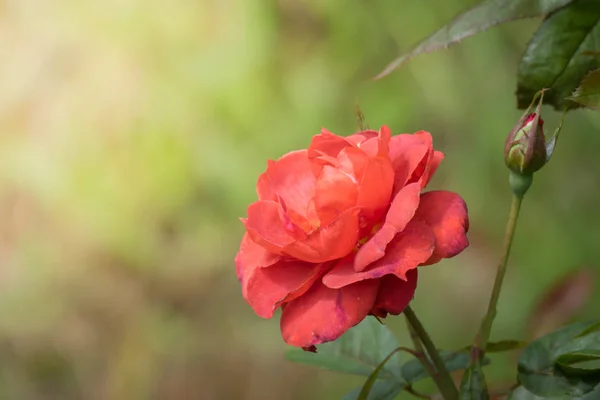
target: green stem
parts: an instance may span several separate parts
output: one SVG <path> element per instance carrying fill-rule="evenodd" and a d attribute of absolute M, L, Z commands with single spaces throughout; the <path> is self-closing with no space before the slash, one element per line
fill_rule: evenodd
<path fill-rule="evenodd" d="M 507 263 L 509 256 L 521 205 L 524 193 L 520 194 L 513 194 L 511 207 L 504 238 L 502 255 L 498 265 L 497 272 L 491 297 L 488 308 L 475 342 L 475 347 L 479 350 L 474 353 L 481 357 L 486 349 L 494 319 L 497 313 L 497 305 L 500 293 L 507 267 Z"/>
<path fill-rule="evenodd" d="M 416 334 L 424 346 L 437 371 L 437 380 L 434 375 L 434 380 L 445 400 L 456 400 L 459 398 L 459 394 L 454 382 L 447 369 L 437 349 L 423 326 L 410 306 L 407 306 L 404 311 L 406 317 Z"/>
<path fill-rule="evenodd" d="M 408 329 L 409 333 L 415 349 L 416 354 L 420 355 L 418 358 L 424 368 L 436 383 L 439 379 L 439 375 L 436 371 L 431 363 L 427 357 L 422 343 L 413 327 L 408 319 L 405 315 Z"/>

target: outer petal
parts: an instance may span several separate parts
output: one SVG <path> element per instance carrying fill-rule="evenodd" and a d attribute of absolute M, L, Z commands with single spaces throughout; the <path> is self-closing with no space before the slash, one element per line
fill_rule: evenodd
<path fill-rule="evenodd" d="M 282 220 L 283 210 L 280 204 L 272 201 L 258 201 L 250 205 L 247 210 L 248 217 L 244 222 L 247 232 L 252 240 L 266 249 L 271 252 L 281 254 L 283 248 L 293 243 L 298 239 L 299 229 L 290 221 Z"/>
<path fill-rule="evenodd" d="M 358 215 L 360 210 L 356 208 L 351 208 L 341 213 L 336 220 L 325 226 L 319 228 L 312 232 L 304 239 L 292 242 L 283 248 L 284 253 L 299 260 L 315 263 L 319 263 L 333 260 L 344 257 L 352 251 L 356 245 L 359 233 L 358 222 Z"/>
<path fill-rule="evenodd" d="M 244 275 L 244 279 L 242 279 L 242 292 L 245 299 L 259 316 L 265 318 L 271 318 L 276 308 L 283 303 L 290 301 L 300 296 L 306 292 L 320 276 L 321 272 L 322 264 L 314 264 L 297 261 L 281 261 L 267 268 L 255 268 Z"/>
<path fill-rule="evenodd" d="M 240 249 L 237 254 L 235 259 L 236 267 L 236 273 L 239 280 L 243 281 L 245 276 L 257 268 L 262 268 L 270 266 L 280 261 L 282 257 L 279 255 L 269 252 L 261 246 L 254 242 L 247 233 L 245 233 L 240 244 Z"/>
<path fill-rule="evenodd" d="M 433 231 L 436 237 L 436 244 L 434 252 L 431 258 L 425 263 L 426 265 L 436 263 L 443 258 L 449 258 L 455 256 L 467 247 L 469 243 L 466 236 L 469 226 L 467 207 L 463 199 L 456 193 L 445 191 L 433 191 L 422 194 L 420 204 L 414 216 L 414 221 L 421 221 L 429 225 Z"/>
<path fill-rule="evenodd" d="M 380 230 L 358 250 L 355 261 L 354 267 L 356 271 L 363 271 L 368 265 L 384 256 L 387 246 L 397 233 L 403 230 L 413 216 L 419 203 L 421 187 L 418 183 L 408 185 L 398 192 L 389 209 L 384 223 Z"/>
<path fill-rule="evenodd" d="M 431 134 L 422 130 L 413 134 L 401 134 L 392 137 L 390 143 L 390 158 L 392 162 L 395 173 L 394 190 L 394 195 L 410 181 L 417 181 L 421 176 L 425 170 L 425 166 L 429 163 L 433 151 Z"/>
<path fill-rule="evenodd" d="M 277 201 L 279 197 L 285 202 L 287 208 L 300 215 L 307 217 L 309 207 L 316 183 L 315 175 L 313 175 L 307 154 L 307 150 L 301 150 L 292 152 L 286 154 L 276 161 L 269 161 L 267 171 L 260 176 L 257 185 L 257 191 L 259 200 L 264 200 Z"/>
<path fill-rule="evenodd" d="M 399 315 L 413 299 L 417 284 L 417 278 L 418 276 L 417 269 L 412 269 L 406 273 L 406 281 L 399 278 L 394 275 L 387 275 L 381 278 L 378 294 L 370 313 L 381 318 L 385 318 L 388 313 L 394 315 Z"/>
<path fill-rule="evenodd" d="M 379 284 L 378 280 L 368 280 L 336 290 L 328 288 L 317 281 L 305 294 L 286 304 L 281 317 L 281 328 L 283 339 L 290 345 L 301 347 L 308 347 L 337 339 L 350 328 L 354 326 L 364 319 L 371 309 L 375 300 Z"/>
<path fill-rule="evenodd" d="M 392 274 L 403 280 L 407 278 L 407 272 L 415 268 L 430 258 L 435 246 L 435 237 L 429 227 L 422 223 L 411 223 L 404 231 L 398 234 L 388 246 L 384 257 L 372 264 L 365 270 L 361 272 L 354 272 L 352 258 L 348 257 L 340 261 L 336 266 L 323 277 L 322 281 L 328 288 L 339 288 L 367 279 L 377 279 L 387 275 Z"/>

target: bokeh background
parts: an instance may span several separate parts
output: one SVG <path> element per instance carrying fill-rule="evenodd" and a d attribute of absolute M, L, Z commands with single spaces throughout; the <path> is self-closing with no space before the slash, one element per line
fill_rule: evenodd
<path fill-rule="evenodd" d="M 386 64 L 472 2 L 457 0 L 148 0 L 68 1 L 2 0 L 0 8 L 0 399 L 203 399 L 335 399 L 364 381 L 285 362 L 278 321 L 257 318 L 241 297 L 232 262 L 244 229 L 238 219 L 255 197 L 255 181 L 269 160 L 306 145 L 323 126 L 340 135 L 357 130 L 354 108 L 358 100 L 370 128 L 387 124 L 397 133 L 430 130 L 436 146 L 447 155 L 431 187 L 458 191 L 466 200 L 471 214 L 470 248 L 458 257 L 422 270 L 414 307 L 440 347 L 451 349 L 469 343 L 487 304 L 510 200 L 502 152 L 505 137 L 522 112 L 515 109 L 515 74 L 521 52 L 540 20 L 514 22 L 464 41 L 450 50 L 419 57 L 381 82 L 368 80 Z M 530 327 L 552 326 L 565 320 L 598 317 L 600 296 L 594 290 L 600 238 L 599 176 L 600 116 L 586 110 L 569 113 L 554 159 L 538 176 L 525 202 L 493 338 L 526 338 L 537 335 Z M 494 357 L 488 374 L 509 385 L 515 379 L 510 356 Z M 401 341 L 408 342 L 403 321 L 399 317 L 389 322 Z M 548 108 L 544 117 L 550 132 L 561 116 Z M 570 282 L 545 295 L 555 282 Z"/>

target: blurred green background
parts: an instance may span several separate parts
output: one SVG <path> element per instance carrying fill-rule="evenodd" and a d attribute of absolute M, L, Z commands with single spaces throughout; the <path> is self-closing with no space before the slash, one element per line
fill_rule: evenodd
<path fill-rule="evenodd" d="M 322 126 L 344 136 L 357 130 L 353 107 L 358 100 L 370 127 L 387 124 L 397 133 L 428 129 L 446 158 L 430 187 L 457 191 L 466 199 L 471 214 L 471 247 L 457 258 L 422 269 L 414 307 L 440 347 L 465 346 L 471 339 L 488 300 L 510 198 L 502 155 L 504 139 L 520 115 L 513 94 L 519 57 L 539 20 L 515 22 L 476 36 L 449 50 L 419 57 L 384 80 L 369 82 L 391 59 L 474 2 L 455 0 L 150 0 L 66 1 L 0 0 L 0 399 L 34 399 L 334 399 L 364 381 L 287 363 L 277 319 L 261 320 L 242 299 L 232 263 L 244 228 L 238 220 L 255 197 L 255 181 L 268 161 L 290 150 L 306 147 Z M 561 291 L 549 308 L 572 318 L 598 318 L 600 295 L 596 294 L 581 308 L 592 288 L 600 246 L 600 223 L 598 159 L 600 116 L 588 111 L 573 111 L 568 117 L 553 161 L 538 174 L 525 202 L 493 338 L 527 338 L 532 307 L 547 288 L 567 273 L 585 267 L 592 271 L 571 290 Z M 506 366 L 511 357 L 495 358 L 488 375 L 512 383 L 516 371 Z M 403 343 L 408 340 L 401 317 L 389 322 Z M 561 117 L 548 108 L 544 119 L 550 132 Z"/>

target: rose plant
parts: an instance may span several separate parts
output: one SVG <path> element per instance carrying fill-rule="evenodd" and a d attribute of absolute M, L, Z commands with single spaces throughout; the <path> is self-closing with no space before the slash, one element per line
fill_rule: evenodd
<path fill-rule="evenodd" d="M 424 131 L 395 135 L 386 126 L 341 137 L 323 129 L 306 149 L 289 152 L 276 161 L 270 161 L 256 184 L 258 199 L 247 207 L 247 218 L 241 218 L 246 230 L 234 261 L 243 297 L 259 317 L 270 318 L 281 308 L 280 326 L 283 340 L 291 346 L 288 359 L 341 372 L 368 376 L 363 386 L 345 395 L 342 400 L 392 400 L 403 390 L 418 398 L 454 400 L 507 399 L 514 400 L 565 399 L 600 400 L 600 321 L 577 322 L 528 343 L 519 340 L 489 341 L 523 198 L 533 182 L 533 176 L 548 163 L 556 145 L 563 121 L 550 138 L 545 137 L 541 106 L 545 96 L 554 108 L 567 111 L 581 106 L 600 111 L 600 0 L 483 0 L 391 64 L 377 78 L 383 77 L 416 55 L 446 47 L 490 26 L 518 18 L 544 16 L 544 21 L 531 40 L 519 66 L 517 95 L 518 107 L 527 109 L 506 138 L 504 152 L 512 198 L 505 236 L 487 311 L 471 345 L 452 352 L 438 350 L 410 305 L 417 287 L 418 269 L 457 255 L 469 245 L 467 205 L 458 194 L 443 190 L 425 190 L 445 155 L 434 149 L 431 134 Z M 490 362 L 485 354 L 523 348 L 513 384 L 497 393 L 489 389 L 482 368 Z M 406 318 L 413 347 L 398 343 L 381 319 L 402 313 Z M 412 385 L 429 376 L 440 393 L 433 395 L 418 393 Z M 460 388 L 449 373 L 462 370 Z M 402 362 L 396 353 L 408 353 L 412 359 Z"/>

